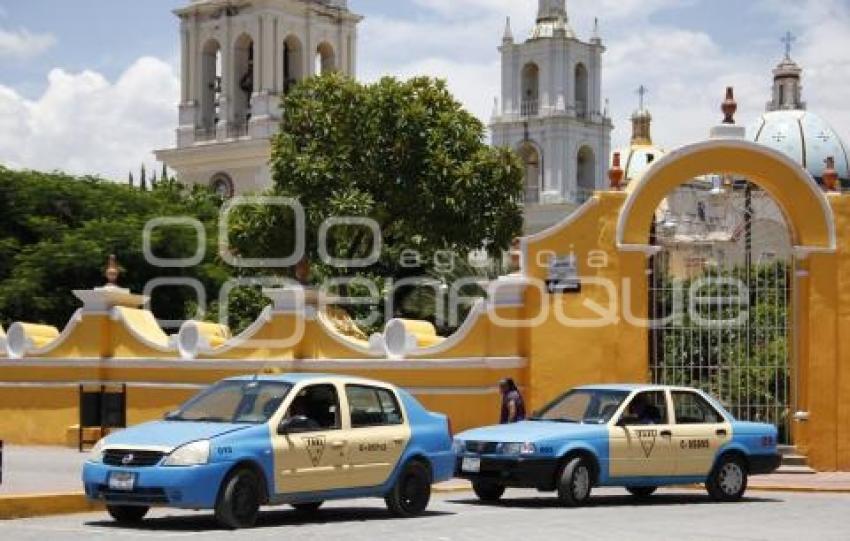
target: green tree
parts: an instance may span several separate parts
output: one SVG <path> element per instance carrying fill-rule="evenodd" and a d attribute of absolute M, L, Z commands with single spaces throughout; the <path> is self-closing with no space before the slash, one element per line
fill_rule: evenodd
<path fill-rule="evenodd" d="M 62 328 L 79 304 L 71 291 L 104 285 L 103 273 L 107 255 L 115 253 L 123 269 L 120 284 L 140 293 L 150 279 L 165 276 L 196 278 L 203 284 L 210 298 L 215 298 L 220 286 L 231 274 L 217 259 L 217 221 L 219 202 L 207 189 L 189 190 L 175 183 L 159 183 L 154 190 L 145 192 L 120 184 L 89 177 L 80 178 L 62 174 L 27 171 L 13 171 L 0 167 L 0 322 L 5 326 L 17 320 L 42 322 Z M 198 267 L 187 269 L 163 269 L 146 263 L 142 250 L 142 232 L 148 219 L 163 216 L 189 216 L 197 218 L 204 224 L 207 235 L 206 258 Z M 195 253 L 197 238 L 193 229 L 182 227 L 164 227 L 155 229 L 151 239 L 152 250 L 159 258 L 183 258 Z M 194 295 L 190 289 L 174 287 L 155 295 L 153 309 L 159 318 L 180 319 L 193 315 L 186 310 Z"/>
<path fill-rule="evenodd" d="M 433 275 L 437 252 L 453 252 L 460 261 L 471 251 L 483 247 L 498 256 L 522 230 L 522 210 L 520 204 L 523 173 L 521 163 L 512 150 L 487 146 L 483 125 L 454 99 L 443 81 L 422 77 L 402 81 L 388 77 L 368 86 L 334 73 L 302 82 L 283 98 L 281 129 L 272 144 L 273 195 L 296 198 L 306 213 L 306 249 L 314 280 L 336 276 L 359 276 L 382 280 Z M 324 265 L 318 257 L 318 231 L 325 219 L 345 216 L 368 217 L 380 226 L 382 248 L 379 260 L 368 268 L 354 269 Z M 240 254 L 273 258 L 292 251 L 293 218 L 289 211 L 249 208 L 234 213 L 230 238 Z M 344 259 L 366 258 L 374 249 L 372 236 L 363 225 L 337 225 L 327 232 L 328 253 Z M 394 306 L 403 314 L 408 303 L 397 297 Z"/>

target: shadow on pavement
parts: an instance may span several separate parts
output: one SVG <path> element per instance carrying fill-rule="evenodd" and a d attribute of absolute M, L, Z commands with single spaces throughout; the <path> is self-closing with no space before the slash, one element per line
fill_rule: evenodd
<path fill-rule="evenodd" d="M 255 528 L 290 526 L 295 527 L 350 522 L 394 520 L 409 520 L 396 517 L 383 508 L 335 508 L 321 509 L 311 514 L 303 514 L 293 510 L 284 508 L 261 512 Z M 88 522 L 85 525 L 108 529 L 125 530 L 198 532 L 221 529 L 211 513 L 148 518 L 138 525 L 125 526 L 108 519 Z M 447 512 L 427 511 L 417 518 L 428 518 L 455 514 Z"/>
<path fill-rule="evenodd" d="M 603 507 L 634 507 L 657 506 L 686 505 L 733 505 L 767 503 L 780 503 L 784 500 L 774 498 L 746 497 L 739 502 L 727 503 L 716 502 L 707 495 L 697 494 L 658 494 L 645 498 L 639 499 L 629 495 L 605 495 L 593 496 L 584 508 Z M 563 507 L 554 495 L 525 498 L 503 498 L 495 503 L 482 502 L 476 498 L 447 500 L 448 503 L 458 504 L 512 508 L 561 508 Z"/>

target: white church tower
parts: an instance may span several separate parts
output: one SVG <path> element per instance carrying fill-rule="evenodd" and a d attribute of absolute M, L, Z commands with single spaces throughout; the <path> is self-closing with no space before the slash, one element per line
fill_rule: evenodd
<path fill-rule="evenodd" d="M 282 96 L 301 80 L 320 73 L 336 71 L 355 77 L 356 68 L 357 25 L 363 18 L 348 10 L 347 0 L 190 0 L 188 5 L 174 11 L 180 20 L 181 62 L 181 98 L 175 149 L 156 151 L 157 158 L 176 171 L 180 180 L 185 183 L 211 186 L 224 197 L 242 193 L 259 192 L 272 186 L 269 164 L 270 139 L 277 131 L 280 119 L 279 103 Z"/>
<path fill-rule="evenodd" d="M 530 38 L 520 43 L 515 43 L 509 19 L 500 49 L 502 56 L 502 91 L 501 108 L 497 103 L 490 126 L 494 145 L 514 148 L 525 162 L 526 230 L 532 232 L 554 224 L 591 195 L 594 190 L 606 186 L 606 181 L 612 124 L 603 108 L 601 96 L 601 56 L 605 50 L 596 30 L 589 41 L 580 41 L 570 26 L 565 0 L 539 0 L 537 20 Z"/>

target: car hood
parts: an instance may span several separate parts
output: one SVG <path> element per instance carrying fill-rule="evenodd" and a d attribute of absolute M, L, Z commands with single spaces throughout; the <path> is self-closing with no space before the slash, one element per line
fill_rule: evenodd
<path fill-rule="evenodd" d="M 515 442 L 531 442 L 553 438 L 579 438 L 583 437 L 590 438 L 604 434 L 607 430 L 606 425 L 597 425 L 551 422 L 547 421 L 524 421 L 518 423 L 502 425 L 494 425 L 465 431 L 457 435 L 458 439 L 466 441 Z"/>
<path fill-rule="evenodd" d="M 180 421 L 155 421 L 132 427 L 108 436 L 104 443 L 107 448 L 121 448 L 125 447 L 139 449 L 149 448 L 169 452 L 182 445 L 200 440 L 208 439 L 241 430 L 250 428 L 256 425 L 219 423 L 184 422 Z"/>

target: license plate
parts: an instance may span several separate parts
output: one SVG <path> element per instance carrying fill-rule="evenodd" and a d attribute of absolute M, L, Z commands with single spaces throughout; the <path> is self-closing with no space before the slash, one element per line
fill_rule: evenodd
<path fill-rule="evenodd" d="M 476 473 L 480 472 L 481 463 L 481 459 L 476 457 L 464 457 L 462 460 L 462 464 L 461 468 L 463 472 Z"/>
<path fill-rule="evenodd" d="M 134 488 L 136 477 L 135 473 L 123 472 L 111 472 L 108 479 L 108 486 L 110 490 L 127 491 L 132 491 Z"/>

